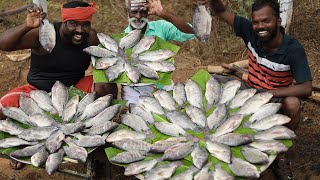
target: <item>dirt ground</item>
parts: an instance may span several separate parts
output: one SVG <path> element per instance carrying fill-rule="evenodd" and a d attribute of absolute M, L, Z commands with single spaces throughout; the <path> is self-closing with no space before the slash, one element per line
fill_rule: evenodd
<path fill-rule="evenodd" d="M 201 67 L 209 65 L 218 65 L 224 62 L 231 62 L 246 59 L 245 47 L 242 41 L 233 35 L 230 28 L 224 23 L 214 18 L 213 30 L 210 38 L 210 42 L 206 44 L 201 44 L 195 40 L 183 43 L 177 43 L 181 48 L 180 52 L 175 58 L 177 69 L 174 73 L 174 81 L 184 81 L 188 78 Z M 308 99 L 304 101 L 302 117 L 300 125 L 297 131 L 297 138 L 293 147 L 295 154 L 292 161 L 293 172 L 295 179 L 320 179 L 320 159 L 318 155 L 320 154 L 320 107 L 319 102 L 317 102 Z M 313 85 L 320 86 L 320 36 L 317 34 L 320 29 L 320 1 L 316 0 L 309 0 L 307 1 L 294 1 L 293 19 L 290 30 L 290 35 L 300 41 L 305 48 L 313 77 Z M 98 13 L 94 17 L 93 27 L 99 32 L 103 32 L 107 34 L 120 33 L 127 25 L 127 21 L 124 13 L 123 0 L 96 0 L 99 7 Z M 26 77 L 29 67 L 30 59 L 15 61 L 9 59 L 6 54 L 15 54 L 28 53 L 28 51 L 7 52 L 0 51 L 0 96 L 2 96 L 11 89 L 15 87 L 26 83 Z M 50 177 L 43 169 L 37 169 L 30 167 L 25 168 L 20 171 L 11 170 L 8 165 L 8 160 L 0 158 L 0 180 L 5 179 L 19 180 L 50 179 L 76 179 L 76 178 L 57 173 Z M 172 1 L 168 0 L 162 0 L 164 7 L 168 10 L 190 22 L 193 10 L 193 5 L 191 1 L 179 0 Z M 20 24 L 24 22 L 25 12 L 14 16 L 0 18 L 0 32 Z M 58 0 L 53 2 L 49 1 L 49 17 L 51 21 L 58 21 L 60 18 L 60 2 L 67 2 L 63 0 Z M 0 12 L 20 7 L 26 4 L 25 0 L 0 1 Z M 113 172 L 112 179 L 123 179 L 121 169 Z M 234 1 L 228 0 L 224 0 L 235 10 L 237 6 Z"/>

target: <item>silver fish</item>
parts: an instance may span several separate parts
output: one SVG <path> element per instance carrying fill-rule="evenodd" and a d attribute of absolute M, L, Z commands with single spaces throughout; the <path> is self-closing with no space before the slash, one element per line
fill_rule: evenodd
<path fill-rule="evenodd" d="M 212 140 L 207 140 L 206 143 L 207 150 L 211 153 L 211 155 L 222 161 L 227 163 L 231 163 L 231 150 L 229 146 L 219 143 L 211 141 Z"/>
<path fill-rule="evenodd" d="M 192 106 L 189 106 L 185 108 L 186 110 L 187 115 L 190 117 L 193 122 L 202 128 L 204 128 L 205 127 L 207 118 L 205 112 L 201 109 L 197 107 L 190 105 Z"/>
<path fill-rule="evenodd" d="M 43 143 L 40 143 L 32 146 L 28 146 L 22 149 L 17 150 L 11 153 L 10 152 L 10 156 L 17 158 L 28 157 L 32 156 L 33 155 L 43 148 Z"/>
<path fill-rule="evenodd" d="M 85 124 L 80 122 L 76 122 L 78 123 L 72 123 L 60 125 L 59 128 L 65 135 L 69 135 L 73 133 L 75 133 L 81 131 L 85 128 Z"/>
<path fill-rule="evenodd" d="M 168 135 L 177 137 L 178 135 L 179 137 L 179 134 L 183 135 L 187 134 L 186 133 L 183 128 L 176 124 L 165 122 L 154 122 L 154 125 L 158 131 L 159 130 L 162 133 Z"/>
<path fill-rule="evenodd" d="M 206 87 L 205 96 L 207 101 L 207 105 L 206 109 L 211 109 L 214 104 L 218 103 L 219 100 L 221 95 L 221 87 L 219 83 L 215 78 L 211 76 L 207 83 L 206 82 Z"/>
<path fill-rule="evenodd" d="M 85 132 L 89 135 L 97 135 L 102 134 L 106 132 L 114 129 L 118 127 L 119 124 L 111 121 L 108 121 L 104 122 L 100 124 L 98 124 L 94 126 L 89 129 L 86 129 L 81 132 Z"/>
<path fill-rule="evenodd" d="M 77 113 L 75 114 L 79 115 L 82 114 L 85 109 L 87 105 L 92 104 L 90 103 L 94 102 L 96 94 L 95 92 L 91 93 L 86 94 L 86 96 L 82 98 L 82 99 L 79 103 L 77 107 Z"/>
<path fill-rule="evenodd" d="M 56 152 L 62 145 L 63 141 L 65 138 L 65 136 L 63 132 L 59 130 L 58 130 L 54 132 L 46 139 L 45 144 L 46 149 L 51 153 L 51 154 Z"/>
<path fill-rule="evenodd" d="M 11 137 L 9 138 L 1 139 L 0 142 L 0 148 L 7 148 L 14 147 L 22 145 L 34 145 L 39 143 L 37 142 L 29 142 L 19 138 Z"/>
<path fill-rule="evenodd" d="M 56 127 L 32 127 L 34 128 L 25 129 L 22 133 L 17 136 L 20 138 L 29 141 L 37 141 L 47 139 L 51 134 L 51 133 L 57 129 Z"/>
<path fill-rule="evenodd" d="M 254 138 L 254 136 L 250 134 L 242 134 L 229 133 L 216 137 L 212 137 L 211 140 L 216 142 L 224 144 L 230 146 L 237 146 L 250 143 L 253 142 Z"/>
<path fill-rule="evenodd" d="M 64 140 L 68 145 L 69 146 L 63 146 L 63 148 L 67 156 L 72 159 L 78 160 L 84 163 L 86 162 L 88 154 L 86 149 L 82 147 L 78 146 L 74 143 L 73 143 L 71 138 L 69 137 Z"/>
<path fill-rule="evenodd" d="M 260 174 L 256 167 L 248 162 L 243 160 L 242 159 L 233 157 L 232 159 L 232 163 L 228 165 L 231 170 L 236 176 L 240 176 L 246 178 L 259 178 L 260 176 Z"/>
<path fill-rule="evenodd" d="M 121 122 L 126 125 L 134 129 L 135 131 L 140 132 L 146 132 L 146 131 L 150 130 L 148 126 L 144 120 L 141 117 L 134 114 L 128 113 L 121 115 Z"/>
<path fill-rule="evenodd" d="M 241 107 L 245 102 L 255 94 L 257 90 L 255 89 L 247 89 L 243 90 L 237 93 L 235 97 L 232 99 L 228 105 L 230 109 Z"/>
<path fill-rule="evenodd" d="M 200 87 L 197 83 L 190 79 L 188 79 L 185 84 L 185 90 L 187 99 L 190 104 L 199 108 L 202 108 L 203 106 L 202 96 L 202 92 Z"/>
<path fill-rule="evenodd" d="M 38 152 L 31 156 L 31 162 L 33 166 L 38 167 L 42 166 L 42 165 L 47 161 L 49 154 L 43 146 Z"/>
<path fill-rule="evenodd" d="M 149 50 L 152 45 L 154 44 L 155 40 L 155 36 L 147 36 L 149 37 L 144 37 L 133 47 L 132 52 L 132 53 L 137 55 L 145 51 Z"/>
<path fill-rule="evenodd" d="M 120 111 L 121 105 L 119 104 L 115 104 L 105 109 L 100 113 L 94 117 L 89 119 L 84 122 L 86 127 L 88 127 L 95 126 L 104 122 L 109 121 Z"/>
<path fill-rule="evenodd" d="M 207 124 L 210 130 L 213 129 L 217 129 L 220 125 L 225 119 L 227 115 L 227 110 L 225 104 L 218 104 L 212 114 L 211 113 L 207 119 Z"/>
<path fill-rule="evenodd" d="M 209 162 L 194 176 L 194 180 L 210 180 L 210 173 L 208 172 L 210 167 L 211 167 L 212 163 L 210 162 Z"/>
<path fill-rule="evenodd" d="M 143 64 L 149 67 L 155 71 L 162 72 L 171 72 L 175 70 L 176 68 L 174 64 L 170 62 L 164 61 L 157 61 L 153 62 L 144 62 Z"/>
<path fill-rule="evenodd" d="M 1 109 L 4 115 L 15 120 L 20 122 L 24 124 L 29 124 L 29 117 L 25 112 L 18 108 L 14 107 L 5 107 Z"/>
<path fill-rule="evenodd" d="M 157 167 L 152 169 L 144 174 L 144 176 L 145 180 L 165 179 L 166 179 L 170 178 L 178 167 L 179 166 L 183 163 L 179 161 L 175 161 L 168 164 L 161 165 Z"/>
<path fill-rule="evenodd" d="M 68 100 L 68 92 L 67 88 L 64 84 L 59 81 L 56 81 L 51 90 L 52 96 L 52 103 L 54 108 L 58 111 L 60 117 L 61 115 L 62 117 L 64 106 L 66 104 Z"/>
<path fill-rule="evenodd" d="M 30 116 L 29 121 L 30 124 L 34 126 L 42 127 L 51 126 L 55 126 L 59 124 L 58 122 L 53 119 L 53 118 L 46 114 L 36 114 L 38 115 L 34 115 Z"/>
<path fill-rule="evenodd" d="M 100 146 L 105 144 L 105 138 L 104 140 L 101 136 L 97 135 L 89 136 L 87 135 L 85 136 L 80 133 L 76 133 L 74 134 L 70 134 L 78 139 L 74 140 L 75 144 L 82 147 L 95 147 Z"/>
<path fill-rule="evenodd" d="M 112 66 L 116 64 L 118 62 L 119 58 L 117 57 L 111 57 L 107 58 L 100 58 L 95 64 L 95 69 L 107 69 Z"/>
<path fill-rule="evenodd" d="M 131 163 L 125 168 L 125 170 L 124 175 L 129 176 L 136 175 L 144 172 L 149 171 L 155 167 L 158 162 L 158 160 L 156 159 L 151 159 L 153 160 L 142 161 Z"/>
<path fill-rule="evenodd" d="M 179 143 L 172 146 L 165 150 L 163 157 L 162 155 L 162 160 L 175 160 L 182 159 L 191 153 L 193 149 L 194 142 L 190 141 L 192 142 L 183 143 Z"/>
<path fill-rule="evenodd" d="M 165 114 L 164 113 L 163 109 L 160 104 L 158 100 L 152 97 L 142 96 L 140 96 L 138 101 L 140 106 L 141 106 L 151 112 L 154 113 L 161 115 Z"/>
<path fill-rule="evenodd" d="M 281 107 L 281 103 L 267 103 L 259 108 L 249 119 L 246 123 L 244 123 L 243 127 L 248 127 L 254 122 L 258 120 L 260 120 L 264 118 L 272 115 L 279 111 Z"/>
<path fill-rule="evenodd" d="M 142 151 L 126 151 L 121 153 L 120 153 L 110 159 L 112 162 L 124 164 L 133 163 L 131 162 L 139 161 L 145 158 L 146 152 Z"/>
<path fill-rule="evenodd" d="M 121 38 L 120 42 L 119 43 L 119 47 L 125 50 L 126 50 L 134 46 L 138 43 L 140 39 L 142 34 L 141 30 L 137 29 L 136 29 L 132 31 L 125 36 L 126 37 Z"/>
<path fill-rule="evenodd" d="M 258 140 L 266 140 L 289 139 L 295 139 L 296 137 L 295 132 L 290 129 L 284 126 L 275 126 L 271 128 L 264 131 L 257 132 L 254 136 L 255 139 Z"/>
<path fill-rule="evenodd" d="M 23 132 L 24 129 L 17 125 L 11 121 L 7 120 L 0 120 L 0 131 L 8 133 L 12 135 L 17 135 Z"/>
<path fill-rule="evenodd" d="M 214 180 L 233 180 L 236 178 L 227 172 L 222 168 L 220 163 L 218 164 L 216 164 L 213 170 L 212 172 L 211 170 L 211 175 Z"/>
<path fill-rule="evenodd" d="M 43 19 L 41 23 L 40 22 L 39 35 L 39 40 L 42 47 L 49 53 L 51 53 L 55 46 L 56 42 L 56 32 L 54 28 L 53 24 L 50 23 L 48 19 Z"/>
<path fill-rule="evenodd" d="M 64 154 L 64 150 L 62 149 L 59 150 L 59 151 L 53 154 L 51 154 L 49 155 L 45 165 L 46 170 L 50 176 L 53 173 L 58 170 L 59 166 L 62 162 Z"/>
<path fill-rule="evenodd" d="M 198 172 L 200 170 L 194 166 L 190 166 L 188 169 L 177 175 L 172 177 L 172 178 L 169 179 L 172 180 L 193 180 L 193 178 L 194 174 Z"/>
<path fill-rule="evenodd" d="M 151 149 L 150 150 L 151 152 L 158 153 L 162 153 L 167 149 L 172 146 L 181 142 L 187 141 L 185 137 L 172 137 L 174 138 L 169 138 L 165 140 L 158 141 L 153 144 L 152 145 Z"/>
<path fill-rule="evenodd" d="M 104 47 L 113 52 L 117 53 L 118 51 L 118 43 L 113 39 L 109 36 L 103 33 L 97 33 L 97 36 L 100 42 Z"/>
<path fill-rule="evenodd" d="M 206 163 L 208 159 L 209 154 L 208 154 L 207 150 L 199 146 L 199 144 L 196 144 L 196 145 L 194 149 L 191 154 L 192 158 L 193 165 L 199 169 L 201 169 Z"/>
<path fill-rule="evenodd" d="M 241 85 L 241 81 L 237 80 L 232 80 L 230 81 L 229 81 L 223 86 L 221 98 L 219 102 L 220 104 L 224 104 L 230 102 L 235 96 L 237 92 Z"/>
<path fill-rule="evenodd" d="M 30 92 L 29 95 L 37 104 L 40 108 L 46 111 L 48 111 L 52 114 L 56 114 L 57 112 L 57 110 L 53 107 L 50 96 L 49 96 L 47 92 L 42 90 L 34 90 Z"/>
<path fill-rule="evenodd" d="M 117 141 L 112 143 L 112 146 L 116 146 L 114 147 L 127 151 L 142 151 L 149 152 L 150 149 L 152 145 L 149 143 L 144 141 L 131 139 L 122 139 L 124 140 Z"/>
<path fill-rule="evenodd" d="M 146 139 L 146 135 L 142 133 L 140 133 L 127 129 L 121 129 L 119 130 L 118 130 L 112 133 L 107 137 L 106 141 L 109 142 L 114 142 L 119 141 L 125 139 L 142 140 Z"/>
<path fill-rule="evenodd" d="M 239 127 L 242 121 L 243 117 L 244 116 L 240 114 L 236 114 L 236 115 L 231 116 L 228 118 L 218 127 L 213 135 L 215 137 L 221 136 L 222 135 L 233 131 Z"/>
<path fill-rule="evenodd" d="M 264 93 L 260 93 L 256 94 L 245 102 L 245 103 L 240 109 L 238 112 L 239 114 L 248 115 L 253 113 L 260 109 L 261 106 L 265 104 L 271 99 L 273 95 L 271 93 L 265 92 Z"/>
<path fill-rule="evenodd" d="M 116 64 L 108 68 L 105 72 L 106 75 L 109 81 L 112 81 L 120 77 L 121 74 L 125 71 L 124 66 L 124 62 L 120 61 L 119 60 Z"/>
<path fill-rule="evenodd" d="M 173 97 L 177 103 L 179 107 L 179 108 L 184 107 L 184 105 L 187 100 L 185 89 L 185 87 L 183 83 L 175 83 L 173 89 Z"/>
<path fill-rule="evenodd" d="M 77 111 L 77 107 L 79 102 L 79 96 L 77 95 L 75 96 L 73 96 L 66 104 L 64 108 L 62 118 L 63 122 L 69 122 L 75 115 Z"/>
<path fill-rule="evenodd" d="M 154 119 L 150 111 L 145 110 L 144 108 L 139 105 L 134 104 L 130 104 L 130 113 L 137 115 L 141 117 L 142 117 L 142 119 L 149 123 L 154 123 Z"/>
<path fill-rule="evenodd" d="M 124 66 L 125 71 L 128 78 L 134 83 L 138 83 L 138 82 L 140 79 L 141 75 L 139 71 L 134 67 L 127 63 L 125 63 Z"/>
<path fill-rule="evenodd" d="M 136 64 L 135 66 L 140 73 L 144 76 L 148 78 L 156 80 L 159 79 L 159 76 L 157 72 L 149 67 L 143 64 Z"/>
<path fill-rule="evenodd" d="M 207 42 L 209 39 L 211 31 L 212 23 L 212 18 L 210 12 L 210 10 L 204 5 L 199 5 L 199 3 L 195 9 L 193 16 L 193 27 L 195 35 L 201 42 Z"/>
<path fill-rule="evenodd" d="M 176 54 L 170 50 L 164 49 L 159 49 L 161 50 L 149 51 L 148 51 L 144 53 L 139 55 L 138 57 L 140 61 L 163 61 L 172 57 Z"/>
<path fill-rule="evenodd" d="M 30 98 L 24 95 L 20 95 L 19 104 L 20 109 L 21 109 L 27 114 L 30 116 L 38 114 L 42 114 L 44 113 L 43 111 L 32 98 Z"/>
<path fill-rule="evenodd" d="M 269 158 L 267 154 L 264 153 L 257 149 L 244 146 L 242 146 L 241 154 L 242 152 L 242 154 L 248 162 L 255 164 L 267 164 L 269 162 Z"/>
<path fill-rule="evenodd" d="M 256 141 L 249 144 L 249 146 L 257 149 L 263 152 L 270 154 L 274 154 L 274 153 L 278 154 L 279 153 L 286 152 L 288 149 L 285 145 L 278 141 L 274 140 L 267 140 L 263 141 Z"/>
<path fill-rule="evenodd" d="M 176 110 L 175 104 L 175 100 L 173 98 L 167 91 L 163 90 L 160 89 L 153 93 L 154 97 L 158 100 L 161 106 L 168 110 Z"/>
<path fill-rule="evenodd" d="M 101 112 L 107 107 L 111 104 L 112 99 L 112 95 L 108 94 L 110 95 L 106 95 L 97 99 L 93 102 L 91 104 L 87 105 L 84 111 L 79 118 L 79 119 L 84 120 L 84 119 L 88 119 L 95 116 Z"/>
<path fill-rule="evenodd" d="M 249 127 L 253 129 L 258 131 L 265 130 L 266 130 L 272 127 L 279 125 L 283 125 L 289 122 L 292 119 L 287 116 L 280 114 L 275 114 L 270 116 L 269 116 L 262 119 L 258 121 L 256 121 L 252 124 Z"/>
<path fill-rule="evenodd" d="M 166 114 L 167 119 L 171 122 L 178 125 L 184 129 L 196 130 L 197 126 L 189 117 L 190 116 L 186 116 L 188 115 L 179 111 L 174 110 L 172 111 L 168 111 Z"/>
<path fill-rule="evenodd" d="M 109 58 L 114 57 L 118 54 L 107 49 L 97 46 L 90 46 L 88 47 L 83 49 L 83 51 L 93 56 L 105 58 Z"/>

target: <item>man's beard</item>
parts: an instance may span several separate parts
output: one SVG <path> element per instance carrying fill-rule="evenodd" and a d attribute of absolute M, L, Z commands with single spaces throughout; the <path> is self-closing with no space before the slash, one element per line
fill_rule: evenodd
<path fill-rule="evenodd" d="M 279 30 L 278 29 L 276 25 L 275 28 L 270 31 L 270 29 L 263 29 L 255 30 L 255 33 L 259 40 L 264 43 L 268 43 L 275 39 L 275 37 L 276 37 Z M 266 31 L 270 34 L 268 35 L 263 37 L 259 36 L 259 32 L 262 31 Z"/>
<path fill-rule="evenodd" d="M 131 26 L 135 29 L 140 29 L 144 28 L 148 21 L 149 21 L 148 19 L 144 17 L 139 19 L 139 21 L 137 18 L 133 17 L 134 18 L 128 18 L 128 20 Z"/>
<path fill-rule="evenodd" d="M 65 40 L 70 41 L 68 42 L 72 42 L 72 44 L 76 45 L 80 45 L 84 43 L 87 39 L 88 37 L 88 33 L 82 33 L 72 32 L 70 33 L 65 33 L 64 36 Z M 73 38 L 74 35 L 82 35 L 81 41 L 75 41 Z"/>

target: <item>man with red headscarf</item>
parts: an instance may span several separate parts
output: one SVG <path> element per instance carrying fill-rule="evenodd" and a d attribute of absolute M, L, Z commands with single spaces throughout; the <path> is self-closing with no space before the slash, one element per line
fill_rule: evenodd
<path fill-rule="evenodd" d="M 117 95 L 117 88 L 116 84 L 94 84 L 92 76 L 85 76 L 85 72 L 90 64 L 91 56 L 82 51 L 86 47 L 99 44 L 96 31 L 90 27 L 93 14 L 96 12 L 95 3 L 90 4 L 78 1 L 73 1 L 67 3 L 62 6 L 61 11 L 62 22 L 57 22 L 53 23 L 56 34 L 56 45 L 50 53 L 47 53 L 39 41 L 39 27 L 44 14 L 39 8 L 34 8 L 28 11 L 26 21 L 21 25 L 7 30 L 0 34 L 0 50 L 9 51 L 28 49 L 32 49 L 30 70 L 27 78 L 28 84 L 16 88 L 12 90 L 0 99 L 0 108 L 11 106 L 18 107 L 20 95 L 23 94 L 28 95 L 29 92 L 36 89 L 44 90 L 50 92 L 54 83 L 58 80 L 67 86 L 74 86 L 86 92 L 90 92 L 95 91 L 99 97 L 108 94 L 113 94 L 115 98 Z M 13 169 L 19 169 L 23 165 L 12 161 L 11 164 Z M 5 117 L 0 109 L 0 119 L 5 119 Z"/>

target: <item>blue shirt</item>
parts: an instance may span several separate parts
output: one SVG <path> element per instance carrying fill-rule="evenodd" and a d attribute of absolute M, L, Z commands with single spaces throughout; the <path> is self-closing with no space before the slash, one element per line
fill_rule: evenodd
<path fill-rule="evenodd" d="M 181 42 L 193 39 L 195 38 L 194 34 L 189 34 L 181 32 L 180 30 L 171 23 L 167 21 L 163 20 L 158 20 L 156 21 L 151 21 L 147 23 L 147 27 L 144 36 L 156 36 L 166 41 L 168 41 L 172 40 Z M 125 31 L 123 32 L 128 33 L 133 30 L 132 29 L 130 25 L 125 29 Z"/>

